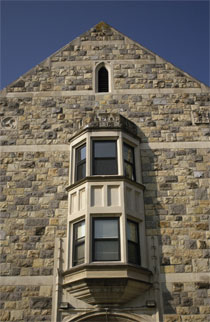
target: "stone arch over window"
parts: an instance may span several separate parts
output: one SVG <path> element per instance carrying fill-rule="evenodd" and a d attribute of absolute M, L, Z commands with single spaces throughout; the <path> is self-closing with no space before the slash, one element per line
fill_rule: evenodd
<path fill-rule="evenodd" d="M 98 312 L 94 313 L 90 312 L 92 313 L 86 313 L 83 315 L 78 316 L 71 319 L 67 319 L 63 321 L 66 322 L 88 322 L 86 321 L 95 322 L 99 322 L 97 321 L 104 322 L 108 322 L 106 321 L 113 322 L 124 322 L 131 321 L 136 322 L 140 321 L 144 322 L 149 321 L 144 319 L 139 320 L 139 317 L 137 317 L 133 314 L 124 313 L 104 312 Z"/>
<path fill-rule="evenodd" d="M 111 88 L 111 72 L 110 67 L 108 63 L 107 63 L 102 62 L 98 64 L 95 69 L 95 91 L 98 93 L 103 93 L 110 92 Z"/>

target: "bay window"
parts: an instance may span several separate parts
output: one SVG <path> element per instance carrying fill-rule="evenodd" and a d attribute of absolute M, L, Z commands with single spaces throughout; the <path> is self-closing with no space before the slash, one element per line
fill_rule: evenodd
<path fill-rule="evenodd" d="M 143 239 L 144 234 L 139 235 L 139 226 L 144 222 L 143 213 L 143 186 L 141 182 L 140 157 L 140 142 L 138 132 L 135 125 L 121 116 L 113 114 L 99 113 L 92 120 L 90 116 L 78 123 L 79 128 L 77 134 L 74 134 L 70 142 L 70 184 L 68 188 L 69 194 L 69 219 L 70 226 L 68 235 L 70 248 L 68 261 L 71 267 L 94 262 L 112 262 L 116 261 L 138 265 L 145 262 L 145 256 L 143 252 L 140 259 L 140 245 L 139 238 Z M 85 230 L 86 228 L 87 236 L 85 236 Z"/>
<path fill-rule="evenodd" d="M 144 210 L 143 193 L 144 187 L 141 180 L 140 134 L 136 125 L 129 120 L 118 114 L 112 113 L 98 113 L 89 114 L 73 125 L 78 129 L 73 134 L 70 140 L 70 162 L 69 185 L 66 189 L 68 193 L 68 220 L 67 245 L 65 253 L 64 271 L 62 275 L 64 279 L 63 284 L 67 292 L 78 299 L 84 301 L 89 305 L 107 305 L 119 304 L 144 294 L 145 290 L 151 288 L 150 277 L 151 273 L 147 268 L 148 262 L 144 226 Z M 103 66 L 99 64 L 97 71 Z"/>

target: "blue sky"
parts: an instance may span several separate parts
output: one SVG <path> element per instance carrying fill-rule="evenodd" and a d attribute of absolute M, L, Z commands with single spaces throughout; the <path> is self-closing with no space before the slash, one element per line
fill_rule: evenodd
<path fill-rule="evenodd" d="M 89 29 L 100 21 L 104 21 L 113 27 L 129 37 L 204 83 L 210 86 L 210 69 L 209 65 L 210 59 L 210 21 L 209 0 L 163 1 L 117 1 L 88 1 L 71 1 L 43 0 L 39 1 L 31 0 L 22 1 L 18 0 L 1 0 L 1 59 L 0 86 L 3 88 L 75 38 Z"/>

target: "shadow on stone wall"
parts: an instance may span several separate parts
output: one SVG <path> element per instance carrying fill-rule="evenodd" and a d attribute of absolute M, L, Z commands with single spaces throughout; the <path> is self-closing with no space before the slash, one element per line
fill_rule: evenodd
<path fill-rule="evenodd" d="M 180 303 L 179 286 L 177 282 L 175 293 L 172 297 L 172 290 L 167 288 L 165 272 L 170 271 L 171 259 L 169 254 L 167 254 L 167 247 L 170 247 L 172 242 L 170 224 L 167 219 L 169 210 L 174 213 L 176 222 L 182 220 L 182 217 L 178 215 L 180 207 L 176 209 L 172 204 L 168 207 L 168 191 L 172 189 L 171 184 L 178 180 L 176 176 L 166 175 L 172 169 L 172 165 L 170 161 L 174 156 L 174 153 L 169 150 L 150 149 L 148 145 L 146 149 L 144 144 L 141 150 L 142 181 L 145 186 L 144 196 L 145 218 L 146 233 L 148 252 L 148 261 L 154 275 L 154 280 L 153 289 L 156 290 L 156 298 L 160 321 L 163 321 L 163 315 L 172 314 L 176 314 L 176 305 Z M 142 136 L 145 140 L 145 134 L 141 132 Z M 162 175 L 158 175 L 157 172 L 162 173 Z"/>

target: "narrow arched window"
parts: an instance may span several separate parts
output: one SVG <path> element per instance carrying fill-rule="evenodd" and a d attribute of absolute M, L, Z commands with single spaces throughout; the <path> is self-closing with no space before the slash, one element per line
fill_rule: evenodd
<path fill-rule="evenodd" d="M 109 91 L 108 76 L 108 71 L 103 65 L 98 71 L 98 92 L 107 92 Z"/>

